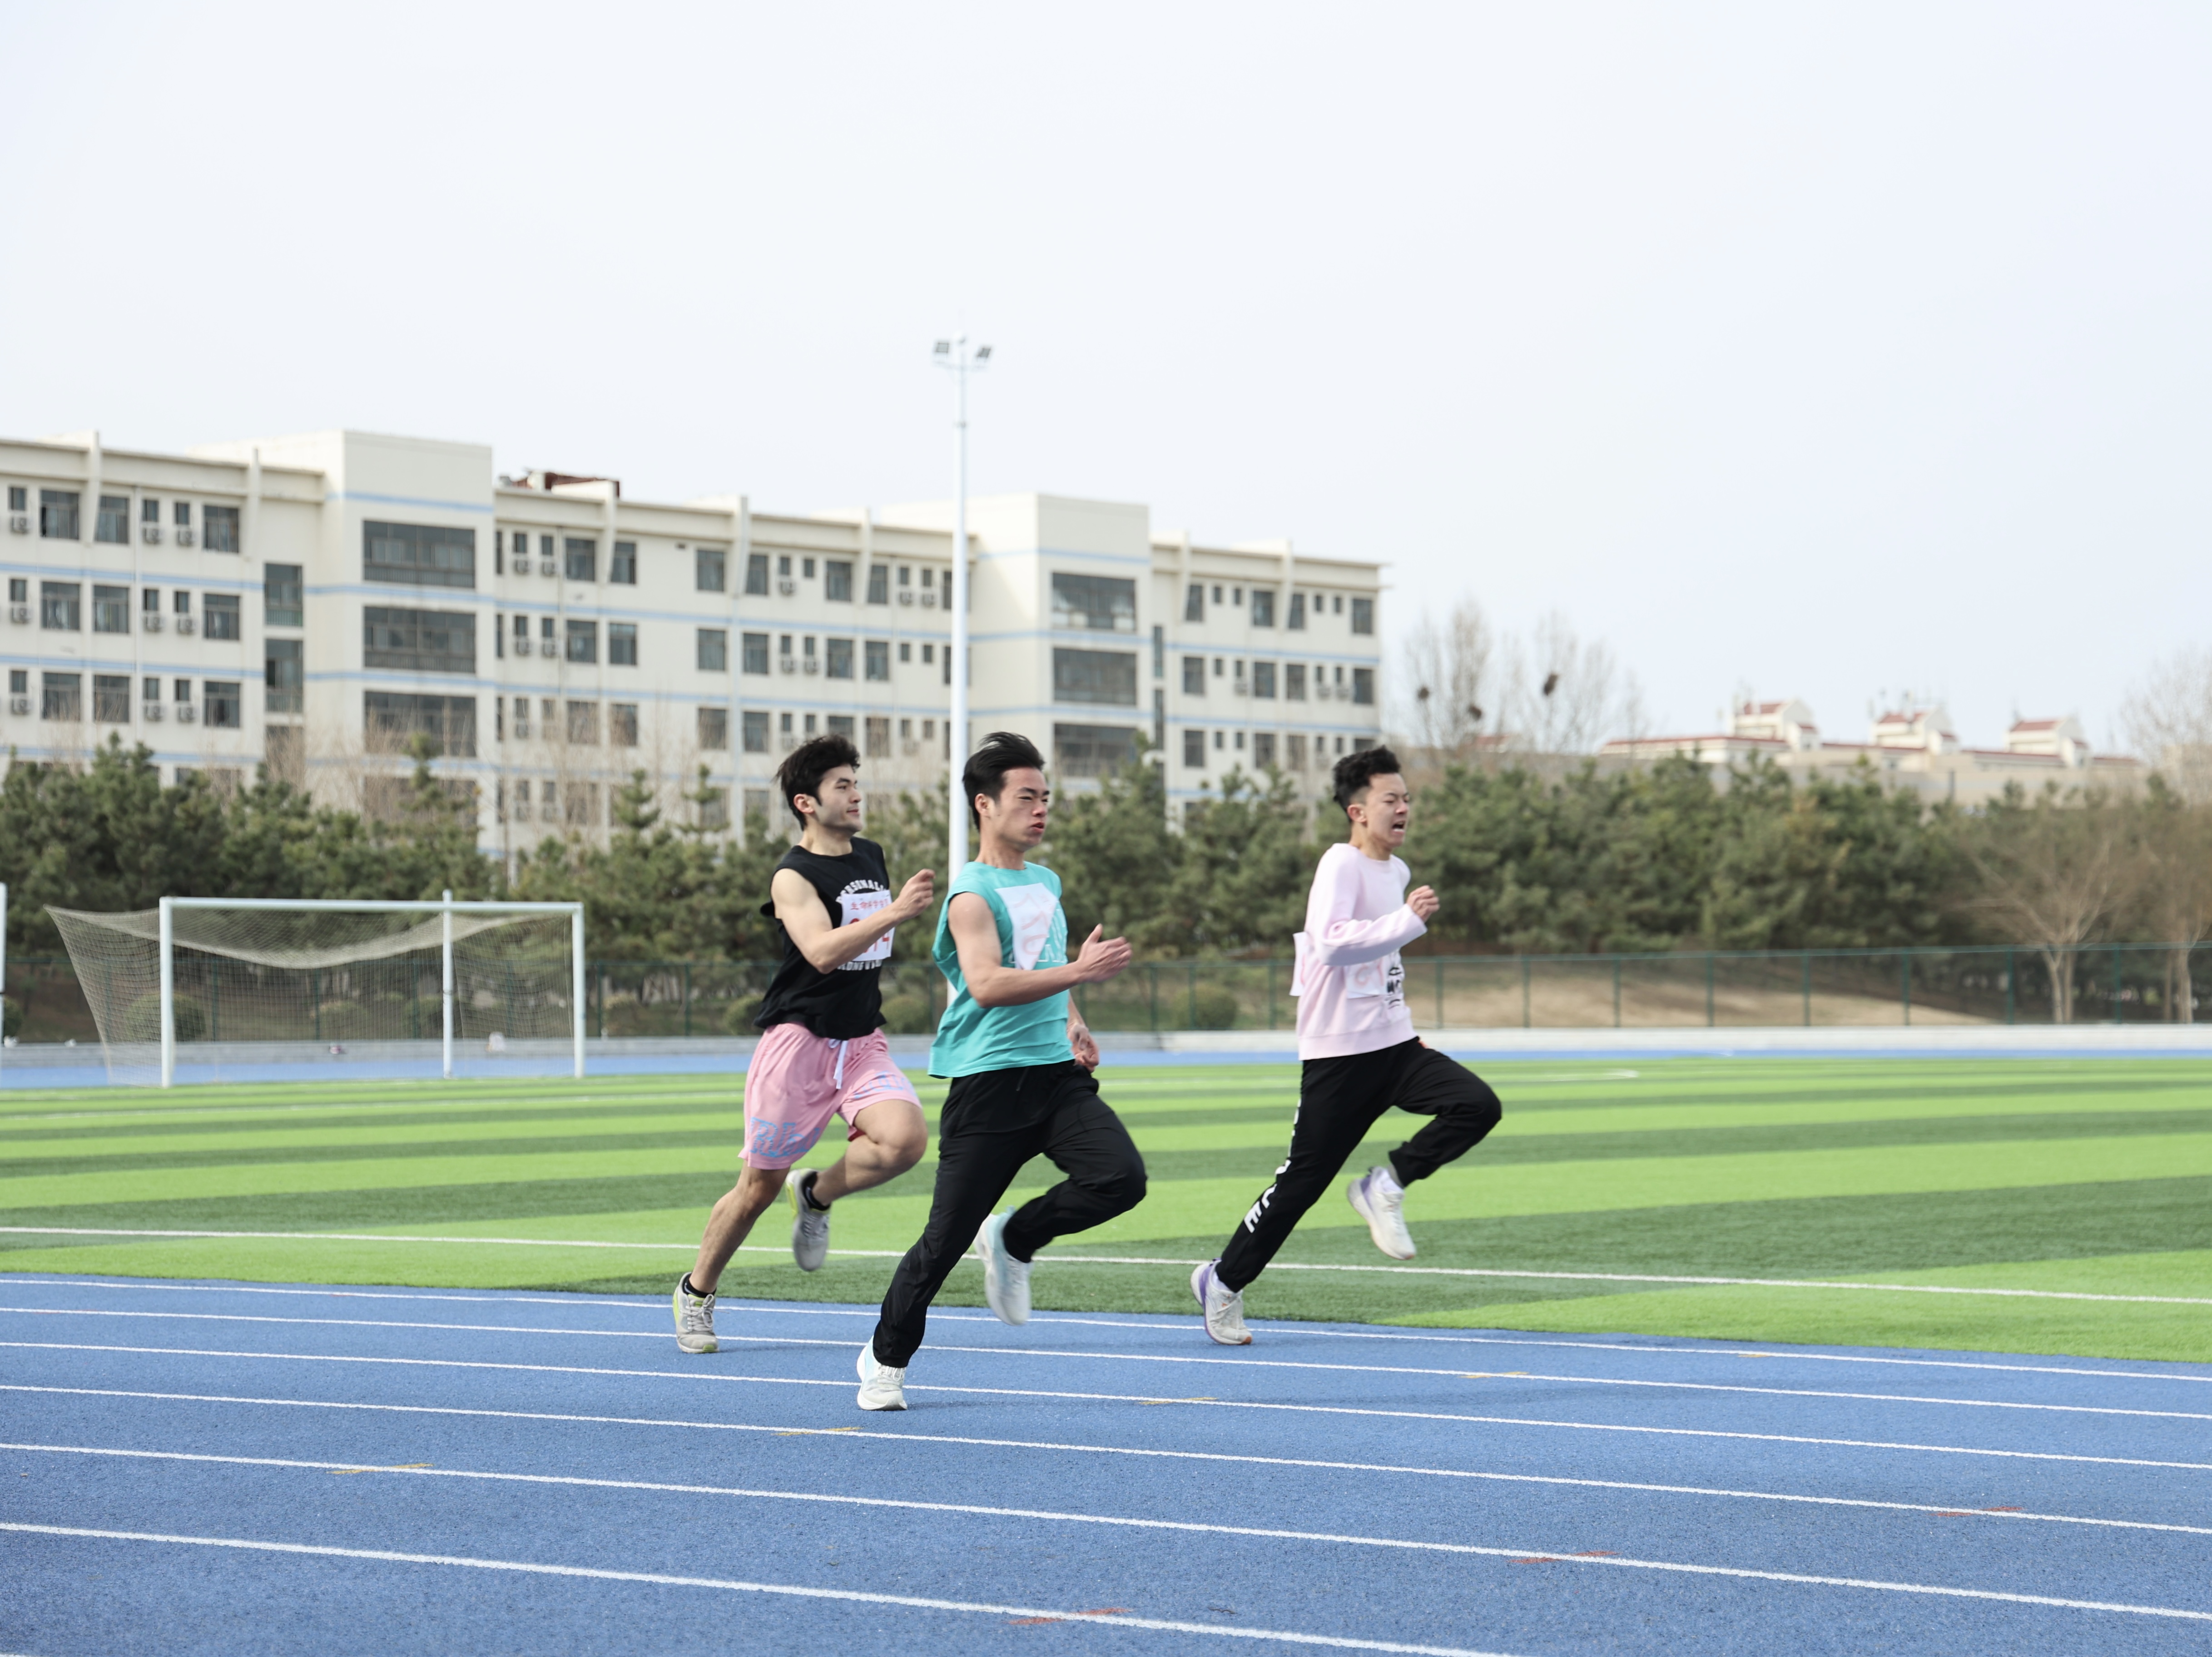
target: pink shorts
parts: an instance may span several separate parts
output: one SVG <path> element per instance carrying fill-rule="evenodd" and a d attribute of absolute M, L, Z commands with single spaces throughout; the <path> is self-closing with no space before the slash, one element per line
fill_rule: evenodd
<path fill-rule="evenodd" d="M 848 1041 L 836 1041 L 814 1035 L 800 1023 L 775 1024 L 763 1035 L 750 1058 L 744 1095 L 746 1165 L 757 1168 L 787 1168 L 806 1154 L 818 1140 L 833 1116 L 842 1116 L 850 1127 L 860 1112 L 883 1101 L 898 1098 L 920 1106 L 914 1087 L 891 1059 L 882 1029 Z"/>

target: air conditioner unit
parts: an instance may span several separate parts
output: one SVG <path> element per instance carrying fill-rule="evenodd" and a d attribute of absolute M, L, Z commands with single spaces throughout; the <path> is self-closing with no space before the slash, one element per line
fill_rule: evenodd
<path fill-rule="evenodd" d="M 30 532 L 30 519 L 27 513 L 10 513 L 9 519 L 9 529 L 11 533 L 27 535 Z"/>
<path fill-rule="evenodd" d="M 540 559 L 538 565 L 539 574 L 543 576 L 550 577 L 557 576 L 559 570 L 558 560 L 549 558 Z"/>
<path fill-rule="evenodd" d="M 780 658 L 781 671 L 787 674 L 796 672 L 796 658 L 787 655 Z"/>
<path fill-rule="evenodd" d="M 915 601 L 915 594 L 913 589 L 900 589 L 897 595 L 897 602 L 903 605 L 912 605 Z"/>
<path fill-rule="evenodd" d="M 149 633 L 162 631 L 165 619 L 159 611 L 142 611 L 142 630 Z"/>
<path fill-rule="evenodd" d="M 191 634 L 196 631 L 196 619 L 189 615 L 180 615 L 176 617 L 175 631 L 180 634 Z"/>
<path fill-rule="evenodd" d="M 781 596 L 791 596 L 796 593 L 796 581 L 791 578 L 780 578 L 777 582 L 777 591 Z"/>
<path fill-rule="evenodd" d="M 176 707 L 176 717 L 178 723 L 190 724 L 197 721 L 197 709 L 196 705 L 190 703 L 179 703 Z"/>
<path fill-rule="evenodd" d="M 157 524 L 147 523 L 141 525 L 142 541 L 148 544 L 159 544 L 162 539 L 162 527 Z"/>
<path fill-rule="evenodd" d="M 819 672 L 819 663 L 817 658 L 804 658 L 804 671 L 810 675 Z"/>
<path fill-rule="evenodd" d="M 518 717 L 514 721 L 513 728 L 514 737 L 519 740 L 526 740 L 531 737 L 531 722 L 526 718 Z"/>
<path fill-rule="evenodd" d="M 161 722 L 165 715 L 165 705 L 159 702 L 146 702 L 142 705 L 142 719 L 147 722 Z"/>
<path fill-rule="evenodd" d="M 526 637 L 514 640 L 512 645 L 514 654 L 518 658 L 530 656 L 532 652 L 532 641 Z"/>
<path fill-rule="evenodd" d="M 1240 696 L 1249 696 L 1250 693 L 1249 681 L 1241 678 L 1233 681 L 1233 690 L 1235 695 Z"/>
<path fill-rule="evenodd" d="M 27 695 L 10 695 L 9 706 L 10 713 L 27 716 L 31 711 L 32 705 L 30 697 Z"/>
<path fill-rule="evenodd" d="M 31 607 L 27 604 L 15 604 L 10 605 L 9 610 L 9 617 L 11 622 L 17 624 L 27 624 L 31 619 Z"/>
<path fill-rule="evenodd" d="M 176 544 L 181 547 L 191 547 L 195 543 L 195 531 L 191 526 L 179 526 L 175 531 Z"/>
<path fill-rule="evenodd" d="M 934 590 L 924 589 L 920 595 L 920 602 L 923 607 L 934 607 L 938 602 L 938 594 Z"/>

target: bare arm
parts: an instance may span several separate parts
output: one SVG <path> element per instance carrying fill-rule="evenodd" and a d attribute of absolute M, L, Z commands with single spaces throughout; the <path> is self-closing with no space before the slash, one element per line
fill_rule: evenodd
<path fill-rule="evenodd" d="M 1125 939 L 1103 940 L 1103 928 L 1095 928 L 1072 963 L 1059 967 L 1026 970 L 1003 965 L 997 926 L 987 901 L 977 893 L 957 893 L 948 906 L 949 926 L 955 943 L 968 995 L 984 1008 L 1030 1005 L 1085 983 L 1105 981 L 1128 966 L 1132 950 Z"/>
<path fill-rule="evenodd" d="M 778 921 L 810 964 L 826 974 L 860 956 L 895 927 L 927 913 L 933 899 L 933 874 L 925 869 L 909 878 L 896 900 L 875 913 L 842 926 L 834 926 L 817 889 L 794 869 L 778 870 L 772 879 L 771 895 Z"/>

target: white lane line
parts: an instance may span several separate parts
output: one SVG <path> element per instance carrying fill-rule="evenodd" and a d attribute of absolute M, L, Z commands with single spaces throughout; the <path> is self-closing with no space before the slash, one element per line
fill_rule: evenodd
<path fill-rule="evenodd" d="M 2119 1371 L 2081 1368 L 1704 1345 L 1658 1345 L 1598 1341 L 1336 1328 L 1298 1321 L 1249 1320 L 1262 1333 L 1342 1339 L 1544 1348 L 1696 1357 L 1735 1357 L 1785 1362 L 1849 1363 L 2212 1384 L 2212 1375 Z M 545 1296 L 441 1293 L 267 1285 L 175 1283 L 151 1279 L 41 1278 L 0 1273 L 0 1281 L 15 1285 L 449 1302 L 476 1305 L 528 1304 L 623 1311 L 664 1311 L 665 1302 L 570 1294 Z M 722 1309 L 757 1315 L 824 1316 L 876 1319 L 878 1308 L 723 1300 Z M 1146 1323 L 1129 1320 L 1045 1313 L 1034 1314 L 1030 1322 L 1189 1334 L 1197 1326 L 1195 1316 L 1177 1323 Z M 995 1317 L 932 1308 L 932 1321 L 996 1324 Z"/>
<path fill-rule="evenodd" d="M 1286 1262 L 1277 1260 L 1269 1266 L 1270 1271 L 1370 1273 L 1462 1278 L 1763 1287 L 2120 1302 L 2212 1306 L 2212 1297 L 2134 1296 L 2009 1288 L 1887 1284 L 1832 1280 L 1763 1279 L 1738 1277 L 1550 1272 Z M 324 1241 L 696 1252 L 696 1243 L 413 1235 L 0 1226 L 0 1234 L 58 1235 Z M 1190 1268 L 1207 1262 L 1195 1259 L 1053 1254 L 1054 1263 Z M 899 1259 L 905 1251 L 830 1249 L 830 1255 L 854 1258 Z M 771 1245 L 744 1245 L 744 1252 L 782 1253 Z"/>
<path fill-rule="evenodd" d="M 816 1436 L 830 1442 L 859 1441 L 926 1443 L 1370 1473 L 1386 1473 L 1477 1481 L 1838 1507 L 1950 1517 L 1968 1517 L 2212 1536 L 2212 1527 L 2040 1513 L 2010 1508 L 1978 1508 L 1627 1481 L 1300 1458 L 947 1435 L 647 1417 L 222 1395 L 0 1383 L 0 1392 L 359 1411 L 751 1433 L 784 1436 Z"/>
<path fill-rule="evenodd" d="M 930 1349 L 939 1353 L 1086 1361 L 1208 1365 L 1250 1370 L 1283 1369 L 1464 1379 L 1511 1379 L 1556 1384 L 1584 1385 L 2069 1413 L 2212 1421 L 2212 1413 L 1914 1395 L 1898 1395 L 1674 1381 L 1525 1373 L 1472 1372 L 1453 1369 L 1136 1353 L 1012 1346 L 962 1346 L 939 1344 Z M 0 1306 L 0 1314 L 252 1322 L 281 1325 L 514 1333 L 540 1336 L 665 1340 L 671 1337 L 658 1332 L 465 1324 L 375 1319 L 319 1318 L 246 1314 Z M 722 1338 L 770 1344 L 843 1348 L 849 1341 L 778 1335 L 728 1333 Z"/>
<path fill-rule="evenodd" d="M 349 1548 L 242 1539 L 133 1532 L 0 1521 L 0 1531 L 78 1539 L 143 1542 L 410 1564 L 432 1565 L 670 1587 L 697 1587 L 807 1599 L 1109 1626 L 1330 1648 L 1412 1654 L 1415 1657 L 1502 1657 L 1500 1653 L 1279 1630 L 1224 1627 L 1124 1614 L 1070 1611 L 732 1580 L 455 1556 Z"/>
<path fill-rule="evenodd" d="M 1120 1519 L 1041 1510 L 972 1508 L 945 1504 L 692 1486 L 469 1472 L 453 1476 L 522 1482 L 775 1498 L 985 1514 L 989 1516 L 1407 1549 L 1542 1563 L 1562 1563 L 1866 1590 L 2207 1622 L 2212 1622 L 2212 1611 L 1872 1579 L 1849 1578 L 1666 1561 L 1448 1544 L 1419 1543 L 1324 1533 L 1202 1525 L 1181 1521 Z M 0 1530 L 118 1539 L 184 1541 L 424 1563 L 457 1563 L 450 1557 L 167 1536 L 0 1522 Z M 1326 1643 L 1389 1651 L 1429 1653 L 1439 1648 L 1392 1643 L 1329 1640 Z M 933 1602 L 870 1594 L 852 1596 L 874 1601 L 940 1606 L 957 1602 Z M 355 1469 L 350 1463 L 270 1463 L 313 1470 Z M 1147 1626 L 1137 1618 L 1092 1615 L 1086 1619 L 1130 1626 Z M 1221 1632 L 1205 1624 L 1162 1624 L 1161 1628 Z M 362 1472 L 416 1472 L 434 1477 L 440 1470 L 362 1468 Z M 1249 1637 L 1297 1637 L 1239 1630 Z M 244 1459 L 181 1457 L 176 1459 L 230 1460 Z M 1056 1613 L 1023 1611 L 1016 1614 L 1052 1616 Z M 1322 1643 L 1318 1636 L 1304 1636 L 1305 1643 Z"/>
<path fill-rule="evenodd" d="M 951 1394 L 1164 1405 L 1541 1428 L 1982 1456 L 2005 1459 L 2212 1472 L 2212 1464 L 2181 1461 L 1712 1429 L 1591 1423 L 1335 1405 L 909 1383 L 908 1390 Z M 848 1388 L 851 1381 L 721 1374 L 706 1370 L 659 1371 L 483 1361 L 165 1348 L 50 1342 L 0 1341 L 0 1350 L 38 1350 L 107 1353 L 131 1357 L 186 1356 L 258 1361 L 378 1365 L 734 1384 Z"/>

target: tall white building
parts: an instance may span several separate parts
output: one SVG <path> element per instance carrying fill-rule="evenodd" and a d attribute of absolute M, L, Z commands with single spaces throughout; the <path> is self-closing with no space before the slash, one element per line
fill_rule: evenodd
<path fill-rule="evenodd" d="M 497 477 L 489 446 L 348 431 L 204 446 L 178 456 L 104 449 L 94 434 L 0 444 L 8 510 L 0 555 L 9 600 L 0 647 L 9 682 L 0 742 L 22 761 L 73 762 L 113 734 L 152 748 L 167 776 L 197 768 L 233 783 L 264 762 L 329 800 L 373 812 L 392 809 L 418 733 L 432 740 L 439 776 L 474 792 L 485 848 L 505 853 L 551 833 L 604 835 L 615 789 L 642 768 L 670 810 L 726 826 L 738 806 L 767 808 L 781 753 L 821 730 L 851 733 L 878 786 L 933 784 L 949 755 L 951 505 L 944 503 L 807 515 L 758 514 L 740 495 L 660 504 L 624 498 L 615 480 L 545 473 Z M 1007 727 L 1032 736 L 1072 787 L 1113 769 L 1144 739 L 1158 750 L 1172 798 L 1189 800 L 1230 773 L 1277 768 L 1318 791 L 1335 756 L 1374 737 L 1380 696 L 1375 563 L 1293 555 L 1288 543 L 1213 548 L 1153 531 L 1145 507 L 1027 495 L 970 501 L 971 734 Z"/>

